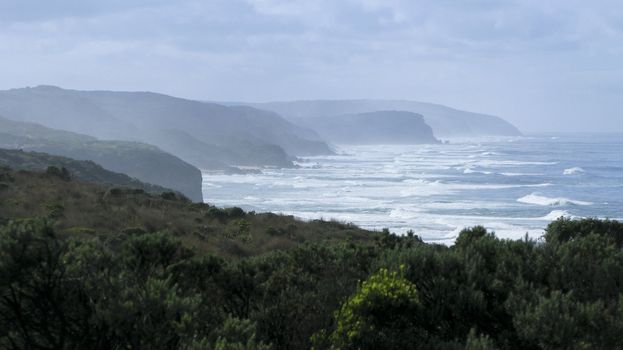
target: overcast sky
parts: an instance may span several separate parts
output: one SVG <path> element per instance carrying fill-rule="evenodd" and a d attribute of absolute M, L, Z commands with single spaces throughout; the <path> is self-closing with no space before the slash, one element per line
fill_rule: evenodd
<path fill-rule="evenodd" d="M 195 99 L 260 101 L 302 99 L 382 98 L 407 99 L 439 103 L 462 109 L 499 115 L 526 131 L 623 131 L 623 0 L 203 0 L 0 0 L 0 89 L 47 84 L 79 89 L 149 90 Z"/>

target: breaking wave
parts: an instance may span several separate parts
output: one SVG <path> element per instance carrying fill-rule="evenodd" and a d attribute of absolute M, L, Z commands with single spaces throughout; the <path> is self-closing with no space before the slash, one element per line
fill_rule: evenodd
<path fill-rule="evenodd" d="M 573 167 L 571 168 L 565 169 L 563 172 L 564 175 L 571 175 L 585 173 L 585 171 L 583 168 L 579 167 Z"/>
<path fill-rule="evenodd" d="M 553 198 L 544 196 L 534 193 L 533 193 L 520 198 L 516 200 L 521 203 L 530 204 L 544 206 L 558 206 L 579 205 L 583 206 L 588 205 L 592 205 L 593 203 L 585 201 L 574 200 L 566 198 Z"/>

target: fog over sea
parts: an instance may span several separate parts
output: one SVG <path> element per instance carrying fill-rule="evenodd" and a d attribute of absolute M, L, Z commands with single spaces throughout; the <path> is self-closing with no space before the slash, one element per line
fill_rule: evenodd
<path fill-rule="evenodd" d="M 434 145 L 404 145 L 336 146 L 337 155 L 301 158 L 296 169 L 264 170 L 262 174 L 228 175 L 203 173 L 203 201 L 221 206 L 239 206 L 247 210 L 266 211 L 288 214 L 307 219 L 335 219 L 371 229 L 389 228 L 392 232 L 403 233 L 411 229 L 428 242 L 452 243 L 461 229 L 467 226 L 482 225 L 494 231 L 501 238 L 540 237 L 549 222 L 561 216 L 623 219 L 623 135 L 605 134 L 581 135 L 563 134 L 469 140 L 452 140 L 450 144 Z"/>

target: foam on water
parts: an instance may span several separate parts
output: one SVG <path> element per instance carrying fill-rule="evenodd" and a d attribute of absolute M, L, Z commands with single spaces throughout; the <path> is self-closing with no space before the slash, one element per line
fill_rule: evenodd
<path fill-rule="evenodd" d="M 583 168 L 579 167 L 574 167 L 566 169 L 563 172 L 564 175 L 571 175 L 583 173 L 586 171 Z"/>
<path fill-rule="evenodd" d="M 505 172 L 501 172 L 500 175 L 511 177 L 524 176 L 542 176 L 545 174 L 533 173 L 521 173 Z"/>
<path fill-rule="evenodd" d="M 463 170 L 464 175 L 465 174 L 481 174 L 488 175 L 492 173 L 493 172 L 487 171 L 481 171 L 473 170 L 473 168 L 469 167 L 468 167 Z"/>
<path fill-rule="evenodd" d="M 560 217 L 606 217 L 615 218 L 623 216 L 623 177 L 621 171 L 623 164 L 623 137 L 609 139 L 590 137 L 578 139 L 563 137 L 553 140 L 549 137 L 505 138 L 471 141 L 453 141 L 448 145 L 417 145 L 339 146 L 335 155 L 302 158 L 297 162 L 301 167 L 290 169 L 268 169 L 259 174 L 231 175 L 204 173 L 204 201 L 221 206 L 239 206 L 249 210 L 283 213 L 305 219 L 333 219 L 354 223 L 368 229 L 389 228 L 392 232 L 403 233 L 412 229 L 427 241 L 451 244 L 463 228 L 481 224 L 503 238 L 540 237 L 548 223 Z"/>

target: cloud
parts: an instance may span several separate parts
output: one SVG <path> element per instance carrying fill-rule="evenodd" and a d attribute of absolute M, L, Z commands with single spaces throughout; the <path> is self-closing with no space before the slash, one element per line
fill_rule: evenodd
<path fill-rule="evenodd" d="M 21 0 L 17 1 L 4 1 L 0 2 L 0 22 L 34 21 L 51 20 L 70 17 L 88 17 L 111 13 L 127 11 L 127 10 L 157 6 L 168 3 L 163 0 L 108 0 L 104 1 L 98 0 L 56 0 L 52 1 L 30 0 Z"/>
<path fill-rule="evenodd" d="M 69 0 L 47 1 L 24 0 L 0 3 L 1 88 L 47 83 L 77 88 L 154 90 L 193 98 L 266 100 L 271 99 L 372 97 L 428 100 L 506 117 L 525 129 L 556 128 L 564 116 L 567 128 L 584 129 L 584 112 L 592 108 L 600 111 L 602 124 L 623 129 L 614 117 L 623 106 L 614 96 L 623 93 L 623 81 L 618 79 L 623 68 L 623 5 L 617 0 L 580 1 L 492 0 L 210 0 L 182 0 L 173 2 L 161 0 Z M 566 100 L 585 99 L 576 113 Z"/>

